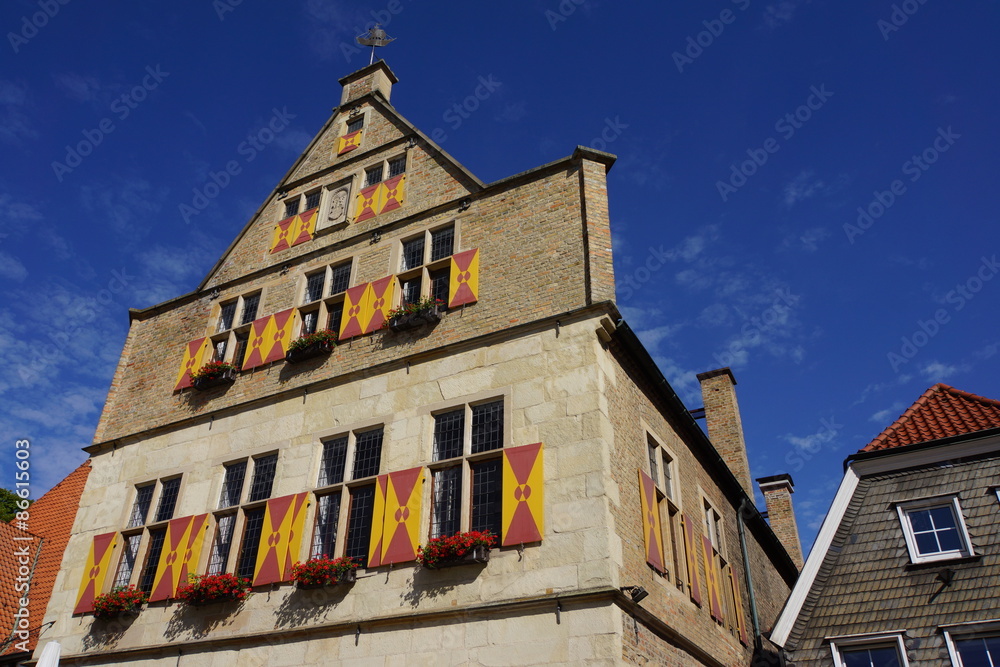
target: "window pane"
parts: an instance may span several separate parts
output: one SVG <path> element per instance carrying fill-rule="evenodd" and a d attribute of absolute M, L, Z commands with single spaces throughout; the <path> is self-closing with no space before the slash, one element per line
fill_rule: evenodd
<path fill-rule="evenodd" d="M 503 400 L 472 407 L 472 446 L 471 450 L 473 454 L 503 448 Z"/>
<path fill-rule="evenodd" d="M 140 526 L 146 523 L 149 510 L 154 489 L 154 484 L 150 484 L 138 488 L 129 521 L 128 526 L 130 528 Z"/>
<path fill-rule="evenodd" d="M 217 327 L 217 332 L 225 331 L 232 328 L 234 318 L 238 302 L 234 301 L 223 305 L 222 304 Z"/>
<path fill-rule="evenodd" d="M 330 295 L 338 294 L 347 290 L 350 285 L 351 262 L 347 262 L 334 267 L 333 266 L 332 273 L 331 288 Z"/>
<path fill-rule="evenodd" d="M 881 648 L 860 649 L 845 651 L 842 654 L 845 667 L 899 667 L 898 651 L 893 647 L 885 647 Z"/>
<path fill-rule="evenodd" d="M 156 522 L 170 520 L 173 515 L 181 479 L 179 477 L 163 482 L 161 493 L 156 515 Z"/>
<path fill-rule="evenodd" d="M 365 187 L 380 183 L 383 179 L 382 175 L 383 173 L 383 169 L 382 164 L 366 171 Z"/>
<path fill-rule="evenodd" d="M 431 232 L 431 261 L 437 261 L 453 254 L 454 234 L 454 227 L 450 226 L 449 227 L 437 230 Z"/>
<path fill-rule="evenodd" d="M 937 536 L 939 545 L 941 551 L 958 551 L 962 549 L 963 545 L 957 529 L 953 528 L 949 528 L 937 532 Z"/>
<path fill-rule="evenodd" d="M 249 324 L 256 318 L 260 297 L 260 293 L 258 293 L 244 298 L 244 304 L 241 319 L 241 325 Z"/>
<path fill-rule="evenodd" d="M 993 667 L 1000 666 L 1000 637 L 955 640 L 955 647 L 961 658 L 963 667 Z"/>
<path fill-rule="evenodd" d="M 252 484 L 247 503 L 269 498 L 271 494 L 277 459 L 277 454 L 259 458 L 254 460 L 254 471 Z"/>
<path fill-rule="evenodd" d="M 323 289 L 325 281 L 325 271 L 307 277 L 307 283 L 303 302 L 308 303 L 320 299 L 323 295 Z"/>
<path fill-rule="evenodd" d="M 471 529 L 481 531 L 490 530 L 499 538 L 501 533 L 501 480 L 502 474 L 501 459 L 472 463 L 472 500 Z"/>
<path fill-rule="evenodd" d="M 356 434 L 354 467 L 352 479 L 358 479 L 375 475 L 379 473 L 383 433 L 382 428 Z"/>
<path fill-rule="evenodd" d="M 431 519 L 430 534 L 431 538 L 453 535 L 460 530 L 461 496 L 462 481 L 461 476 L 462 466 L 456 466 L 433 472 L 433 480 L 432 515 Z"/>
<path fill-rule="evenodd" d="M 657 449 L 655 445 L 652 441 L 648 441 L 647 445 L 650 470 L 650 475 L 655 485 L 659 485 L 657 466 Z"/>
<path fill-rule="evenodd" d="M 221 362 L 225 360 L 228 338 L 223 338 L 223 339 L 215 342 L 214 344 L 213 361 Z"/>
<path fill-rule="evenodd" d="M 464 424 L 465 410 L 461 408 L 453 411 L 435 416 L 434 443 L 433 457 L 435 461 L 445 460 L 463 455 Z"/>
<path fill-rule="evenodd" d="M 160 529 L 150 532 L 149 547 L 147 551 L 146 560 L 140 580 L 139 585 L 139 589 L 147 592 L 152 592 L 153 585 L 161 554 L 166 531 L 166 529 Z"/>
<path fill-rule="evenodd" d="M 236 574 L 240 577 L 253 579 L 256 563 L 258 548 L 263 525 L 265 512 L 264 508 L 246 511 L 246 521 L 240 555 Z"/>
<path fill-rule="evenodd" d="M 673 480 L 672 461 L 666 454 L 663 454 L 663 469 L 665 489 L 664 490 L 667 498 L 673 499 L 672 478 Z"/>
<path fill-rule="evenodd" d="M 406 157 L 402 156 L 389 161 L 389 174 L 388 178 L 392 178 L 401 174 L 405 173 Z"/>
<path fill-rule="evenodd" d="M 346 462 L 346 456 L 349 437 L 345 436 L 324 443 L 322 459 L 318 484 L 320 487 L 343 482 Z"/>
<path fill-rule="evenodd" d="M 316 522 L 311 551 L 311 557 L 316 558 L 325 556 L 333 558 L 336 545 L 336 535 L 341 503 L 340 493 L 319 496 Z"/>
<path fill-rule="evenodd" d="M 374 495 L 374 486 L 366 486 L 350 490 L 351 502 L 345 548 L 345 556 L 351 557 L 363 567 L 367 566 L 367 561 L 370 543 Z"/>
<path fill-rule="evenodd" d="M 418 302 L 420 299 L 421 283 L 421 277 L 416 277 L 407 280 L 403 280 L 401 284 L 402 300 L 401 298 L 403 304 L 410 304 Z"/>
<path fill-rule="evenodd" d="M 409 270 L 423 265 L 424 261 L 424 236 L 419 237 L 402 243 L 402 265 L 401 270 Z"/>
<path fill-rule="evenodd" d="M 431 298 L 442 302 L 442 307 L 446 307 L 448 300 L 450 284 L 450 268 L 435 271 L 430 273 L 430 294 Z"/>
<path fill-rule="evenodd" d="M 132 574 L 134 570 L 136 560 L 142 535 L 141 533 L 125 537 L 125 543 L 122 555 L 116 575 L 113 588 L 124 587 L 128 585 Z"/>
<path fill-rule="evenodd" d="M 225 516 L 219 517 L 216 529 L 216 534 L 213 543 L 207 574 L 220 574 L 224 572 L 229 557 L 235 525 L 236 514 L 230 514 Z"/>
<path fill-rule="evenodd" d="M 349 121 L 347 128 L 347 133 L 355 132 L 363 128 L 364 120 L 362 116 L 353 120 Z"/>
<path fill-rule="evenodd" d="M 328 317 L 327 328 L 339 334 L 343 311 L 343 302 L 339 302 L 330 305 L 328 309 L 329 316 Z"/>
<path fill-rule="evenodd" d="M 316 191 L 316 192 L 308 194 L 306 198 L 305 210 L 308 211 L 318 207 L 319 205 L 321 193 L 320 191 Z"/>
<path fill-rule="evenodd" d="M 244 357 L 248 346 L 248 334 L 237 334 L 233 357 L 231 361 L 236 367 L 237 369 L 241 369 L 244 361 Z"/>
<path fill-rule="evenodd" d="M 224 508 L 231 507 L 239 504 L 245 477 L 247 463 L 245 460 L 225 466 L 225 476 L 222 490 L 219 502 L 219 507 Z"/>
<path fill-rule="evenodd" d="M 319 317 L 319 312 L 315 310 L 304 313 L 302 314 L 303 320 L 301 334 L 303 336 L 315 333 L 317 329 Z"/>
<path fill-rule="evenodd" d="M 285 203 L 285 218 L 293 216 L 297 214 L 299 209 L 299 197 L 295 196 Z"/>

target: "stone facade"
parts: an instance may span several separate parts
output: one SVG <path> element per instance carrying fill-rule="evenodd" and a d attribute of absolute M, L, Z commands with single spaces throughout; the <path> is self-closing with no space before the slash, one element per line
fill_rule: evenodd
<path fill-rule="evenodd" d="M 754 641 L 747 581 L 754 581 L 758 614 L 766 631 L 794 580 L 795 569 L 775 537 L 686 412 L 664 398 L 664 387 L 651 382 L 625 326 L 615 328 L 614 281 L 605 174 L 614 156 L 580 148 L 567 159 L 485 186 L 400 117 L 386 102 L 394 78 L 382 62 L 349 77 L 348 105 L 341 107 L 196 292 L 132 315 L 132 326 L 92 447 L 92 469 L 45 620 L 53 624 L 46 634 L 63 645 L 63 664 L 213 665 L 440 664 L 750 664 Z M 318 511 L 317 493 L 324 440 L 374 427 L 383 428 L 380 473 L 420 467 L 434 471 L 434 416 L 444 410 L 499 399 L 503 407 L 502 449 L 544 443 L 544 528 L 540 542 L 493 549 L 488 563 L 432 571 L 410 562 L 361 570 L 352 586 L 304 592 L 287 583 L 258 587 L 245 602 L 190 609 L 175 601 L 152 602 L 132 621 L 107 623 L 73 612 L 93 536 L 126 530 L 139 485 L 180 478 L 174 517 L 209 514 L 208 535 L 215 531 L 227 463 L 277 453 L 271 498 L 307 492 L 306 537 L 297 558 L 306 559 Z M 398 272 L 402 240 L 453 223 L 456 251 L 480 249 L 478 302 L 449 310 L 432 330 L 409 334 L 383 330 L 340 344 L 330 355 L 297 365 L 279 362 L 242 372 L 226 391 L 173 391 L 185 343 L 214 333 L 222 302 L 259 290 L 261 316 L 298 306 L 308 273 L 353 257 L 352 286 Z M 732 571 L 741 595 L 720 621 L 711 617 L 706 603 L 694 604 L 672 564 L 662 576 L 646 564 L 637 472 L 648 469 L 647 438 L 653 436 L 676 458 L 675 502 L 698 520 L 699 552 L 705 501 L 719 513 L 719 556 Z M 336 227 L 286 251 L 269 253 L 272 234 L 287 199 L 352 178 L 356 191 L 366 166 L 406 153 L 407 195 L 403 207 L 363 222 Z M 361 147 L 336 158 L 337 141 L 353 108 L 367 115 Z M 434 478 L 428 473 L 419 487 L 422 543 L 432 521 Z M 247 509 L 240 506 L 228 572 L 236 561 Z M 636 603 L 621 588 L 642 585 L 650 595 Z M 195 571 L 206 572 L 212 550 L 207 539 Z M 139 564 L 151 545 L 148 524 L 138 545 Z M 117 570 L 123 545 L 120 539 L 110 565 Z M 703 583 L 705 561 L 695 557 Z M 745 551 L 737 528 L 745 524 Z M 672 563 L 677 541 L 666 549 Z M 129 581 L 140 581 L 139 565 Z"/>

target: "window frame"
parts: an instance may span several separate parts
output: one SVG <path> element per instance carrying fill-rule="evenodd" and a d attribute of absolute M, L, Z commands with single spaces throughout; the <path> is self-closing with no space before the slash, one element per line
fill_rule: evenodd
<path fill-rule="evenodd" d="M 882 633 L 831 637 L 826 639 L 830 645 L 835 667 L 845 667 L 843 652 L 847 651 L 891 647 L 896 649 L 900 667 L 909 667 L 905 644 L 903 640 L 904 631 Z"/>
<path fill-rule="evenodd" d="M 645 458 L 648 473 L 653 480 L 656 494 L 656 500 L 660 516 L 662 538 L 661 551 L 664 555 L 664 564 L 667 570 L 665 578 L 673 581 L 678 589 L 683 592 L 686 587 L 686 560 L 684 552 L 684 536 L 681 524 L 682 512 L 676 487 L 677 458 L 673 453 L 653 431 L 643 422 L 643 429 L 647 454 Z M 652 462 L 656 462 L 656 471 L 651 469 Z M 666 475 L 667 470 L 671 471 L 671 475 Z"/>
<path fill-rule="evenodd" d="M 354 255 L 345 259 L 325 265 L 303 271 L 296 283 L 298 324 L 295 338 L 326 329 L 339 333 L 341 321 L 331 322 L 331 316 L 338 312 L 342 314 L 347 290 L 354 286 L 357 269 Z M 307 289 L 309 278 L 323 274 L 323 283 L 320 298 L 307 301 Z M 344 290 L 333 293 L 329 293 L 334 287 L 334 279 L 336 270 L 346 265 L 349 267 L 347 285 Z M 308 331 L 307 318 L 315 312 L 315 325 L 312 331 Z"/>
<path fill-rule="evenodd" d="M 957 494 L 946 494 L 936 496 L 907 501 L 901 501 L 894 504 L 904 535 L 911 563 L 916 564 L 952 560 L 974 556 L 975 553 L 958 496 Z M 960 549 L 926 554 L 921 554 L 918 547 L 915 534 L 908 513 L 914 511 L 935 508 L 945 506 L 950 507 L 956 526 L 959 538 L 964 543 Z"/>
<path fill-rule="evenodd" d="M 394 305 L 399 306 L 433 297 L 433 279 L 444 273 L 445 286 L 442 309 L 447 310 L 448 292 L 450 285 L 451 258 L 458 252 L 460 238 L 458 222 L 453 220 L 445 223 L 426 228 L 418 232 L 400 238 L 395 244 L 392 255 L 393 266 L 396 268 L 395 277 L 399 287 Z M 451 253 L 432 261 L 434 234 L 451 228 Z M 422 262 L 411 266 L 404 266 L 405 255 L 404 250 L 405 244 L 423 238 Z M 411 300 L 405 300 L 404 285 L 413 280 L 418 281 L 417 295 Z"/>
<path fill-rule="evenodd" d="M 240 372 L 244 363 L 253 321 L 260 318 L 260 308 L 263 298 L 263 289 L 256 289 L 219 303 L 213 310 L 212 319 L 214 323 L 211 327 L 209 361 L 220 361 L 233 364 Z M 231 324 L 227 329 L 220 329 L 223 308 L 235 302 L 236 306 Z M 245 322 L 248 315 L 248 302 L 256 296 L 252 318 Z M 220 344 L 222 351 L 219 355 Z"/>
<path fill-rule="evenodd" d="M 109 577 L 111 590 L 119 586 L 135 585 L 140 587 L 151 556 L 151 542 L 153 533 L 167 530 L 170 521 L 176 517 L 184 486 L 183 473 L 172 473 L 150 481 L 139 482 L 132 485 L 133 491 L 132 502 L 127 505 L 124 518 L 121 524 L 125 526 L 119 533 L 122 541 L 122 548 L 115 564 L 113 576 Z M 163 486 L 179 479 L 177 491 L 169 517 L 157 519 L 163 497 Z M 143 522 L 139 524 L 132 524 L 132 518 L 140 492 L 152 485 L 153 489 Z M 137 535 L 139 539 L 128 575 L 123 577 L 123 568 L 129 556 L 128 543 Z"/>
<path fill-rule="evenodd" d="M 403 150 L 404 151 L 370 162 L 363 166 L 360 172 L 360 189 L 363 189 L 378 185 L 398 176 L 408 173 L 410 169 L 409 151 Z M 403 171 L 389 177 L 390 169 L 390 163 L 397 163 L 401 158 L 403 161 Z M 377 169 L 381 169 L 380 180 L 369 182 L 369 173 Z"/>
<path fill-rule="evenodd" d="M 941 628 L 953 667 L 964 667 L 964 663 L 956 645 L 956 641 L 983 638 L 989 638 L 1000 637 L 1000 619 L 989 620 L 943 626 Z"/>
<path fill-rule="evenodd" d="M 315 185 L 304 190 L 294 195 L 289 194 L 277 200 L 278 205 L 278 222 L 313 209 L 317 210 L 317 216 L 322 209 L 327 192 L 321 185 Z M 309 198 L 313 196 L 318 196 L 316 206 L 310 208 L 308 205 Z M 296 212 L 289 213 L 289 204 L 296 204 Z"/>

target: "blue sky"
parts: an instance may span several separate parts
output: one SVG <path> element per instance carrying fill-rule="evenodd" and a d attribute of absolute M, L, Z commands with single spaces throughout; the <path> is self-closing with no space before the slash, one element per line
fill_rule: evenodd
<path fill-rule="evenodd" d="M 398 111 L 429 134 L 439 129 L 443 147 L 487 183 L 567 155 L 578 145 L 590 145 L 620 156 L 608 178 L 620 306 L 676 389 L 691 409 L 702 406 L 695 373 L 728 364 L 735 372 L 754 477 L 791 472 L 804 545 L 810 545 L 841 476 L 843 458 L 870 441 L 935 381 L 1000 399 L 996 179 L 1000 2 L 723 0 L 694 3 L 613 3 L 602 0 L 460 3 L 216 0 L 117 4 L 113 13 L 76 0 L 15 0 L 0 9 L 5 42 L 0 47 L 0 294 L 0 421 L 11 463 L 14 439 L 31 438 L 36 496 L 84 460 L 127 331 L 128 307 L 145 307 L 194 289 L 339 102 L 338 78 L 368 63 L 352 38 L 377 19 L 397 41 L 380 52 L 400 79 L 391 99 Z M 231 160 L 241 169 L 193 215 L 181 212 Z M 260 134 L 278 114 L 280 132 Z"/>

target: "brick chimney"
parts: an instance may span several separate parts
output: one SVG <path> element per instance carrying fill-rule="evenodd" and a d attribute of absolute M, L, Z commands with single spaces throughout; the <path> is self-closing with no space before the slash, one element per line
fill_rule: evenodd
<path fill-rule="evenodd" d="M 384 61 L 380 60 L 340 79 L 339 82 L 343 87 L 341 102 L 341 107 L 373 91 L 379 92 L 388 103 L 390 99 L 392 85 L 399 81 Z"/>
<path fill-rule="evenodd" d="M 803 556 L 795 517 L 791 499 L 794 488 L 792 478 L 788 473 L 756 479 L 766 503 L 768 520 L 772 529 L 783 545 L 797 566 L 801 570 L 803 566 Z"/>
<path fill-rule="evenodd" d="M 721 456 L 742 486 L 749 497 L 753 498 L 753 488 L 739 409 L 735 389 L 736 382 L 731 370 L 727 367 L 696 375 L 701 384 L 707 426 L 709 438 Z"/>

